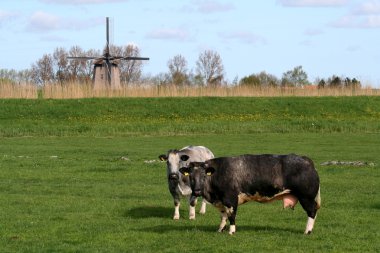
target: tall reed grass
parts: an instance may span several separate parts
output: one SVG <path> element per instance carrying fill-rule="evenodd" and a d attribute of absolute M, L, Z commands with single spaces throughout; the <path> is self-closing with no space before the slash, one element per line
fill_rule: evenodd
<path fill-rule="evenodd" d="M 0 82 L 0 98 L 20 98 L 33 99 L 38 98 L 38 88 L 36 85 L 28 84 L 15 84 L 8 82 Z"/>
<path fill-rule="evenodd" d="M 380 96 L 380 90 L 369 88 L 354 89 L 350 88 L 328 88 L 318 89 L 314 86 L 310 86 L 305 88 L 283 87 L 259 87 L 237 86 L 206 87 L 196 86 L 185 86 L 181 87 L 173 85 L 164 85 L 160 86 L 154 85 L 139 85 L 125 86 L 120 89 L 112 89 L 108 88 L 100 89 L 93 89 L 91 84 L 80 84 L 73 83 L 62 85 L 45 85 L 43 88 L 43 98 L 77 98 L 100 97 L 200 97 L 204 96 L 225 97 L 268 97 L 291 96 Z"/>
<path fill-rule="evenodd" d="M 298 96 L 302 97 L 309 96 L 380 96 L 380 89 L 366 88 L 355 89 L 349 88 L 327 88 L 319 89 L 315 86 L 309 86 L 305 88 L 285 87 L 259 87 L 237 86 L 206 87 L 194 86 L 187 86 L 181 87 L 173 85 L 133 85 L 125 86 L 119 89 L 103 88 L 105 89 L 94 89 L 91 84 L 79 83 L 53 84 L 47 84 L 39 88 L 34 85 L 19 85 L 7 84 L 0 84 L 0 98 L 38 98 L 39 93 L 41 98 L 54 99 L 90 98 L 95 97 L 106 97 L 110 98 L 115 97 L 201 97 L 205 96 L 222 97 L 269 97 L 292 96 Z"/>

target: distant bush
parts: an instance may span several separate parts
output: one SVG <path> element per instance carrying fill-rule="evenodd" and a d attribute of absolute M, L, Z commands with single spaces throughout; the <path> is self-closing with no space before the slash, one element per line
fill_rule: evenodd
<path fill-rule="evenodd" d="M 254 74 L 244 77 L 240 80 L 239 85 L 246 86 L 256 86 L 256 87 L 260 86 L 267 87 L 271 87 L 278 86 L 279 84 L 279 80 L 273 75 L 269 74 L 264 71 L 261 72 L 257 74 Z"/>
<path fill-rule="evenodd" d="M 319 80 L 318 83 L 318 88 L 361 88 L 361 82 L 355 78 L 352 79 L 348 77 L 341 77 L 334 75 L 333 76 L 328 78 L 326 82 L 324 79 Z"/>

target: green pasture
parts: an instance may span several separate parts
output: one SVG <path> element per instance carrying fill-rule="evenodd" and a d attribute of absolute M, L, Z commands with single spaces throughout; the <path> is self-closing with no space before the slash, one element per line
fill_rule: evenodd
<path fill-rule="evenodd" d="M 51 100 L 0 100 L 0 252 L 8 252 L 380 252 L 380 236 L 380 97 L 339 97 L 283 98 L 158 98 Z M 237 222 L 237 233 L 233 236 L 217 233 L 219 214 L 210 204 L 205 215 L 198 215 L 195 221 L 188 221 L 187 201 L 183 200 L 181 208 L 181 220 L 172 221 L 173 203 L 167 187 L 165 163 L 160 163 L 156 157 L 169 149 L 182 147 L 190 144 L 207 146 L 218 156 L 234 155 L 248 153 L 296 153 L 308 156 L 314 160 L 321 179 L 322 207 L 318 214 L 313 234 L 309 236 L 303 235 L 307 218 L 299 204 L 294 211 L 282 209 L 282 203 L 261 204 L 252 202 L 239 207 Z M 324 161 L 367 161 L 374 164 L 360 167 L 332 165 L 320 166 Z"/>

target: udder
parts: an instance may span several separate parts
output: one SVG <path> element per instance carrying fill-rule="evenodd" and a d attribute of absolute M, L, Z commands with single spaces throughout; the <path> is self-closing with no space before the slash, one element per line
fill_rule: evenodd
<path fill-rule="evenodd" d="M 284 208 L 289 208 L 294 209 L 295 205 L 298 203 L 298 200 L 294 195 L 288 194 L 283 197 L 283 208 L 286 209 Z"/>

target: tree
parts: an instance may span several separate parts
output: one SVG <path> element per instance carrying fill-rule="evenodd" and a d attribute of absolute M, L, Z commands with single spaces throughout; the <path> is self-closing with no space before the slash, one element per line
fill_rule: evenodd
<path fill-rule="evenodd" d="M 351 79 L 347 77 L 346 78 L 344 82 L 346 88 L 360 88 L 361 86 L 360 80 L 359 82 L 356 78 Z"/>
<path fill-rule="evenodd" d="M 267 73 L 264 70 L 257 75 L 259 80 L 260 80 L 261 86 L 267 87 L 272 86 L 277 86 L 279 85 L 279 81 L 277 77 L 271 74 Z"/>
<path fill-rule="evenodd" d="M 301 87 L 309 84 L 307 73 L 302 69 L 302 66 L 298 66 L 291 70 L 290 70 L 284 73 L 282 77 L 281 84 L 284 86 L 290 86 Z"/>
<path fill-rule="evenodd" d="M 67 80 L 67 76 L 68 64 L 67 55 L 68 55 L 65 49 L 63 48 L 56 48 L 53 54 L 54 69 L 55 68 L 56 69 L 55 74 L 57 81 L 62 84 L 64 82 Z"/>
<path fill-rule="evenodd" d="M 177 55 L 170 59 L 167 63 L 171 77 L 171 80 L 173 84 L 178 85 L 185 85 L 189 83 L 189 77 L 187 73 L 187 62 L 185 58 L 181 55 Z"/>
<path fill-rule="evenodd" d="M 353 78 L 351 82 L 351 86 L 354 88 L 361 88 L 361 82 L 355 78 Z"/>
<path fill-rule="evenodd" d="M 203 83 L 203 84 L 216 86 L 217 85 L 221 85 L 222 82 L 224 77 L 224 69 L 220 55 L 216 52 L 211 50 L 207 50 L 205 51 L 199 55 L 198 61 L 196 63 L 197 69 L 196 67 L 197 76 L 198 76 L 202 77 Z"/>
<path fill-rule="evenodd" d="M 80 78 L 85 72 L 84 70 L 86 66 L 86 60 L 78 59 L 73 59 L 69 61 L 68 72 L 68 79 L 71 81 L 75 81 L 80 80 Z M 85 56 L 85 51 L 84 53 L 83 49 L 78 46 L 72 46 L 67 54 L 71 57 L 81 57 Z"/>
<path fill-rule="evenodd" d="M 333 88 L 361 88 L 361 82 L 355 78 L 351 79 L 352 78 L 342 76 L 340 77 L 336 75 L 333 75 L 327 79 L 327 81 L 323 80 L 325 79 L 320 80 L 318 84 L 318 88 L 326 88 L 324 87 Z"/>
<path fill-rule="evenodd" d="M 253 74 L 242 78 L 239 83 L 240 85 L 245 86 L 260 86 L 261 84 L 259 79 L 256 74 Z"/>
<path fill-rule="evenodd" d="M 83 71 L 83 77 L 85 82 L 90 83 L 92 82 L 94 71 L 94 59 L 89 59 L 84 62 Z M 87 56 L 93 56 L 98 57 L 101 55 L 100 50 L 91 49 L 85 52 L 86 57 Z"/>
<path fill-rule="evenodd" d="M 0 69 L 0 82 L 9 83 L 14 83 L 16 78 L 17 78 L 17 71 L 12 69 L 10 70 L 4 69 Z"/>
<path fill-rule="evenodd" d="M 318 87 L 319 89 L 324 88 L 325 88 L 326 84 L 325 80 L 323 79 L 320 80 L 316 83 L 318 83 Z"/>
<path fill-rule="evenodd" d="M 121 80 L 124 83 L 131 83 L 140 81 L 142 73 L 143 61 L 139 60 L 121 60 L 119 64 Z M 140 57 L 140 49 L 135 45 L 130 44 L 126 46 L 117 48 L 117 51 L 116 51 L 112 53 L 119 56 L 128 57 Z"/>
<path fill-rule="evenodd" d="M 264 71 L 262 71 L 262 72 L 245 77 L 240 80 L 240 85 L 247 85 L 260 86 L 265 87 L 276 86 L 279 84 L 279 80 L 273 75 L 269 74 Z"/>
<path fill-rule="evenodd" d="M 329 86 L 333 88 L 338 88 L 342 87 L 342 79 L 340 77 L 333 75 L 332 77 L 328 79 Z"/>
<path fill-rule="evenodd" d="M 143 81 L 145 81 L 145 83 L 151 83 L 151 84 L 159 86 L 164 85 L 169 85 L 170 83 L 170 77 L 168 73 L 161 72 L 153 76 L 147 76 L 143 77 Z"/>
<path fill-rule="evenodd" d="M 35 64 L 32 65 L 32 76 L 35 83 L 44 85 L 45 84 L 49 82 L 53 82 L 54 81 L 54 77 L 53 58 L 52 56 L 48 54 L 44 54 L 42 58 L 38 60 Z"/>

